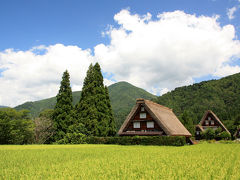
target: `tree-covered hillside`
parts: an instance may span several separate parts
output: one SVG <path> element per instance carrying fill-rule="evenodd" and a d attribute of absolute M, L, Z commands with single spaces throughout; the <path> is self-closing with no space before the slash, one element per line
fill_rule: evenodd
<path fill-rule="evenodd" d="M 181 115 L 185 111 L 193 112 L 194 116 L 194 124 L 198 124 L 203 115 L 206 110 L 211 110 L 227 125 L 239 115 L 240 115 L 240 73 L 237 74 L 233 75 L 217 80 L 206 81 L 188 86 L 181 87 L 174 90 L 157 98 L 156 101 L 158 103 L 164 105 L 173 109 L 177 116 Z"/>
<path fill-rule="evenodd" d="M 41 112 L 46 109 L 53 109 L 56 103 L 56 97 L 52 97 L 50 98 L 49 98 L 37 101 L 31 102 L 27 102 L 23 104 L 16 106 L 15 109 L 18 110 L 26 109 L 29 110 L 32 117 L 37 117 L 40 113 Z M 75 91 L 77 92 L 73 92 L 73 103 L 74 105 L 79 101 L 81 93 L 81 91 Z"/>
<path fill-rule="evenodd" d="M 139 98 L 149 99 L 150 100 L 156 98 L 156 96 L 140 88 L 134 86 L 129 83 L 125 82 L 118 82 L 108 87 L 109 91 L 111 103 L 113 109 L 114 115 L 116 122 L 117 129 L 119 129 L 128 114 L 135 104 L 136 103 L 136 99 Z"/>
<path fill-rule="evenodd" d="M 108 87 L 109 91 L 109 94 L 113 110 L 117 128 L 118 130 L 119 128 L 136 101 L 136 98 L 140 98 L 151 99 L 157 97 L 140 88 L 134 86 L 126 82 L 118 82 Z M 56 103 L 56 97 L 46 99 L 42 100 L 33 102 L 27 102 L 23 104 L 16 107 L 15 108 L 15 109 L 20 110 L 25 109 L 29 110 L 32 117 L 37 117 L 42 110 L 47 109 L 53 109 Z M 81 93 L 80 91 L 75 91 L 77 92 L 73 92 L 73 103 L 74 105 L 79 101 Z"/>

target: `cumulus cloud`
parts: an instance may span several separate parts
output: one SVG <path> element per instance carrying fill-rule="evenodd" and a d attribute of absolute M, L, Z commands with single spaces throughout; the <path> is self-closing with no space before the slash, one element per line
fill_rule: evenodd
<path fill-rule="evenodd" d="M 104 79 L 104 85 L 109 86 L 117 82 L 114 81 L 106 78 L 105 78 Z"/>
<path fill-rule="evenodd" d="M 12 49 L 8 49 L 3 52 L 0 52 L 0 69 L 4 70 L 1 74 L 0 78 L 0 82 L 1 86 L 0 91 L 1 96 L 0 100 L 0 104 L 11 106 L 15 106 L 24 102 L 28 101 L 32 101 L 57 95 L 63 71 L 64 72 L 67 68 L 70 74 L 72 87 L 73 90 L 81 90 L 82 84 L 87 70 L 89 65 L 93 60 L 90 50 L 83 50 L 76 46 L 65 46 L 61 44 L 58 44 L 46 47 L 44 46 L 35 47 L 30 50 L 26 51 L 15 51 Z"/>
<path fill-rule="evenodd" d="M 132 14 L 127 10 L 123 10 L 114 16 L 115 20 L 121 27 L 112 27 L 104 34 L 108 34 L 111 40 L 109 45 L 100 44 L 95 47 L 94 52 L 97 59 L 99 59 L 103 69 L 105 71 L 114 73 L 114 79 L 118 81 L 124 80 L 158 94 L 162 94 L 166 89 L 171 90 L 179 86 L 192 84 L 195 78 L 211 74 L 222 75 L 221 71 L 224 69 L 224 65 L 233 57 L 239 58 L 240 54 L 240 42 L 236 39 L 234 26 L 230 25 L 221 26 L 218 21 L 218 16 L 209 17 L 205 16 L 198 16 L 184 13 L 183 11 L 165 12 L 158 15 L 156 20 L 151 20 L 151 14 L 147 14 L 142 16 L 137 14 Z"/>
<path fill-rule="evenodd" d="M 240 66 L 232 66 L 227 65 L 219 67 L 215 73 L 214 74 L 215 76 L 222 77 L 230 75 L 237 73 L 239 73 L 240 71 Z"/>
<path fill-rule="evenodd" d="M 231 59 L 240 59 L 240 43 L 235 34 L 235 30 L 233 25 L 229 25 L 221 26 L 218 21 L 218 16 L 211 17 L 188 14 L 182 11 L 166 12 L 159 14 L 153 21 L 151 13 L 143 15 L 135 14 L 131 14 L 129 10 L 122 10 L 113 17 L 118 24 L 117 28 L 109 24 L 109 30 L 102 33 L 106 36 L 110 36 L 110 44 L 99 44 L 94 47 L 94 56 L 89 49 L 84 50 L 76 46 L 65 46 L 61 44 L 34 47 L 27 51 L 23 51 L 8 49 L 0 53 L 0 105 L 14 106 L 28 101 L 32 101 L 57 95 L 62 74 L 67 69 L 70 73 L 71 79 L 72 91 L 81 90 L 84 78 L 86 74 L 89 64 L 99 61 L 105 76 L 104 81 L 106 85 L 110 85 L 115 82 L 122 81 L 127 81 L 137 86 L 145 89 L 155 94 L 160 95 L 172 90 L 177 87 L 194 83 L 194 78 L 201 78 L 202 76 L 211 75 L 221 77 L 235 73 L 240 71 L 239 66 L 230 66 Z"/>
<path fill-rule="evenodd" d="M 234 14 L 237 10 L 237 7 L 234 6 L 234 7 L 227 9 L 227 15 L 230 20 L 234 19 L 235 18 Z"/>

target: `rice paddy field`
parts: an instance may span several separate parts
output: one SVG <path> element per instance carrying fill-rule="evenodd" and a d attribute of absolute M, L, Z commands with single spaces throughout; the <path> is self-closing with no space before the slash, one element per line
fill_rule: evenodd
<path fill-rule="evenodd" d="M 0 146 L 0 179 L 199 179 L 223 179 L 240 180 L 240 144 L 200 144 L 198 145 L 177 147 L 163 146 L 131 146 L 109 145 L 4 145 Z"/>

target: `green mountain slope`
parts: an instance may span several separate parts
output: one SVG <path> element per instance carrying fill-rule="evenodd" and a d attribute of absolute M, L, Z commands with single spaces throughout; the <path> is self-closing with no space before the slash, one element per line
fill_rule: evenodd
<path fill-rule="evenodd" d="M 134 86 L 129 83 L 125 82 L 118 82 L 108 87 L 109 89 L 110 98 L 112 106 L 114 112 L 114 116 L 116 120 L 116 125 L 118 130 L 119 129 L 123 122 L 135 103 L 136 103 L 136 99 L 139 98 L 149 99 L 150 100 L 155 98 L 157 97 L 140 88 Z"/>
<path fill-rule="evenodd" d="M 181 87 L 174 90 L 157 98 L 156 102 L 160 104 L 164 105 L 173 109 L 176 115 L 180 115 L 185 110 L 192 112 L 196 116 L 193 118 L 196 125 L 202 117 L 204 112 L 209 109 L 213 111 L 221 120 L 227 123 L 231 120 L 233 120 L 236 116 L 240 114 L 240 73 L 237 74 L 233 75 L 217 80 L 206 81 L 188 86 Z"/>
<path fill-rule="evenodd" d="M 136 98 L 139 98 L 152 99 L 157 97 L 140 88 L 134 86 L 126 82 L 118 82 L 108 87 L 109 91 L 110 98 L 118 130 L 119 128 L 136 101 Z M 19 110 L 24 109 L 28 109 L 33 117 L 37 117 L 42 110 L 47 109 L 53 109 L 56 103 L 56 97 L 46 99 L 42 100 L 33 102 L 27 102 L 21 105 L 15 107 L 15 109 Z M 74 105 L 79 101 L 81 92 L 77 91 L 78 92 L 73 92 L 73 103 Z"/>

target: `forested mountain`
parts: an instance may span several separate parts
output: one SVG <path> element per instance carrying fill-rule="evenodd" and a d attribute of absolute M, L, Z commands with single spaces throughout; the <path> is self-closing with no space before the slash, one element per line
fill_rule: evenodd
<path fill-rule="evenodd" d="M 194 124 L 198 124 L 203 115 L 206 110 L 211 110 L 223 121 L 225 125 L 230 126 L 233 121 L 237 115 L 240 115 L 240 73 L 216 80 L 205 81 L 188 86 L 180 87 L 157 98 L 153 95 L 144 90 L 134 86 L 126 82 L 119 82 L 112 85 L 108 87 L 112 106 L 118 130 L 119 128 L 136 101 L 136 98 L 155 99 L 156 102 L 163 105 L 173 109 L 178 117 L 185 111 L 189 112 L 193 115 Z M 56 102 L 56 97 L 51 98 L 33 102 L 27 102 L 23 104 L 16 107 L 17 110 L 24 109 L 28 109 L 34 118 L 38 115 L 41 111 L 45 109 L 49 109 L 53 108 Z M 80 97 L 80 91 L 76 92 L 73 92 L 73 103 L 74 105 L 79 101 Z"/>
<path fill-rule="evenodd" d="M 140 88 L 134 86 L 126 82 L 118 82 L 108 87 L 111 103 L 113 110 L 117 128 L 118 130 L 122 123 L 123 122 L 133 106 L 136 102 L 136 98 L 140 98 L 151 99 L 157 97 Z M 14 108 L 18 110 L 25 109 L 29 110 L 32 117 L 37 117 L 42 110 L 47 109 L 53 109 L 56 103 L 56 97 L 46 99 L 42 100 L 33 102 L 27 102 Z M 81 92 L 79 91 L 75 91 L 77 92 L 73 92 L 73 103 L 74 105 L 79 101 Z"/>
<path fill-rule="evenodd" d="M 114 115 L 116 121 L 116 125 L 117 129 L 119 129 L 128 114 L 135 104 L 136 103 L 136 99 L 139 98 L 149 99 L 150 100 L 156 98 L 156 96 L 140 88 L 134 86 L 129 83 L 125 82 L 119 82 L 109 86 L 109 92 L 111 103 L 113 109 Z"/>
<path fill-rule="evenodd" d="M 188 86 L 180 87 L 157 98 L 156 102 L 165 106 L 172 108 L 176 114 L 178 116 L 185 111 L 189 111 L 193 114 L 194 124 L 198 124 L 203 115 L 206 110 L 211 110 L 227 125 L 235 119 L 240 113 L 240 73 L 238 73 L 218 80 L 214 80 L 206 81 Z"/>

